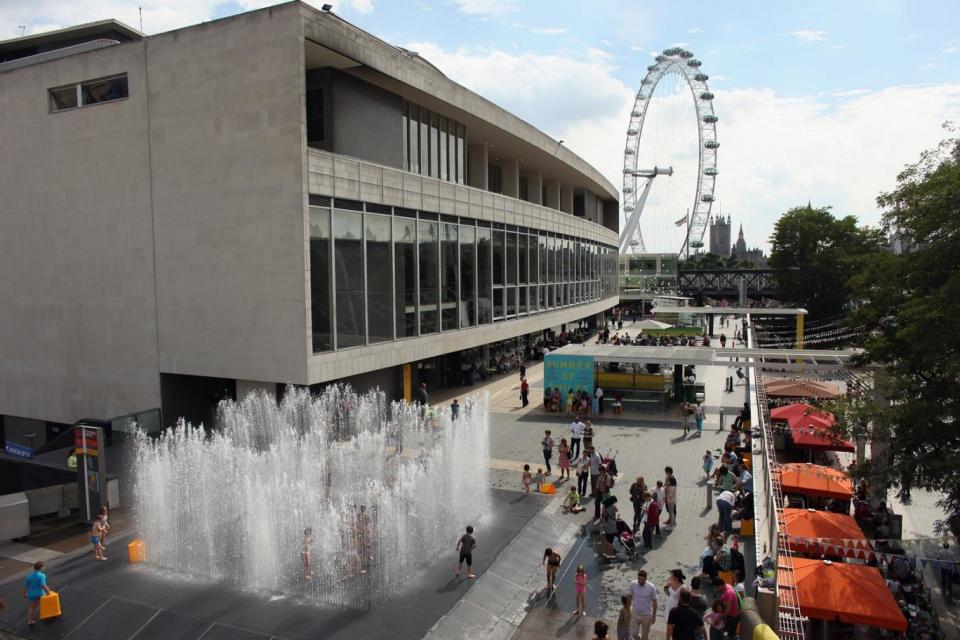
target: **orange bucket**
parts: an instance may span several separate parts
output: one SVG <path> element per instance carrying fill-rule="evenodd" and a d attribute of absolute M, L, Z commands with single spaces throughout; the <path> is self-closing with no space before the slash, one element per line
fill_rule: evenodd
<path fill-rule="evenodd" d="M 136 539 L 128 544 L 128 559 L 131 564 L 143 562 L 145 561 L 145 542 L 141 539 Z"/>
<path fill-rule="evenodd" d="M 550 495 L 554 495 L 556 492 L 556 486 L 552 483 L 543 483 L 540 488 L 540 492 L 544 494 Z"/>

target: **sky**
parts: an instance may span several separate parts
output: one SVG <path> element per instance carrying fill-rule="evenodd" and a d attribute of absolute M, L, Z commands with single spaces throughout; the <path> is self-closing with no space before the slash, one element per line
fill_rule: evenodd
<path fill-rule="evenodd" d="M 881 213 L 874 199 L 895 187 L 898 172 L 948 135 L 941 125 L 960 118 L 960 4 L 956 0 L 757 2 L 650 2 L 635 0 L 572 2 L 553 0 L 350 0 L 331 2 L 335 13 L 385 40 L 418 52 L 450 77 L 555 137 L 600 170 L 618 189 L 621 185 L 626 130 L 635 95 L 654 56 L 666 47 L 681 46 L 694 52 L 710 78 L 720 144 L 716 196 L 723 214 L 732 216 L 735 235 L 741 223 L 748 245 L 766 247 L 776 219 L 789 208 L 802 205 L 831 206 L 836 215 L 855 215 L 865 224 L 878 224 Z M 144 32 L 152 34 L 276 3 L 263 0 L 0 0 L 0 40 L 110 17 L 139 28 L 141 6 Z"/>

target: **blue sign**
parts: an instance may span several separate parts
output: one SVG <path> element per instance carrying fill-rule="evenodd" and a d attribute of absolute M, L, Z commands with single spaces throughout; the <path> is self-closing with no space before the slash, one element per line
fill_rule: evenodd
<path fill-rule="evenodd" d="M 592 356 L 572 355 L 561 355 L 547 354 L 544 361 L 544 381 L 545 389 L 559 387 L 563 398 L 572 389 L 575 393 L 586 391 L 592 398 L 594 391 L 594 380 L 595 364 Z"/>
<path fill-rule="evenodd" d="M 5 446 L 5 452 L 10 455 L 28 459 L 33 459 L 33 450 L 31 447 L 13 442 L 6 441 Z"/>

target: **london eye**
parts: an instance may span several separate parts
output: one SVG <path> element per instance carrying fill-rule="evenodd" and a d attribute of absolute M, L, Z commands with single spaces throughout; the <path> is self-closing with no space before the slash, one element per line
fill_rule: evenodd
<path fill-rule="evenodd" d="M 690 51 L 674 46 L 663 51 L 647 69 L 631 111 L 624 152 L 622 201 L 625 220 L 620 240 L 620 253 L 672 253 L 687 256 L 701 249 L 715 194 L 718 142 L 716 132 L 717 117 L 713 107 L 714 94 L 707 87 L 708 75 L 701 70 L 702 64 Z"/>

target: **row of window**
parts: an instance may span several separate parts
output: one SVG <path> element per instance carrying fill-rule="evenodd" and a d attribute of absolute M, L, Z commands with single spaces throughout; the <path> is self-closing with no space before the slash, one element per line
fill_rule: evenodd
<path fill-rule="evenodd" d="M 404 170 L 423 175 L 460 184 L 466 184 L 466 129 L 464 125 L 452 119 L 410 102 L 404 101 L 402 120 L 402 125 L 404 152 Z"/>
<path fill-rule="evenodd" d="M 429 213 L 377 207 L 378 212 L 342 209 L 335 207 L 310 207 L 310 242 L 313 350 L 320 352 L 465 328 L 598 300 L 616 295 L 617 252 L 615 248 L 536 230 L 498 227 L 482 221 L 442 217 Z"/>
<path fill-rule="evenodd" d="M 49 89 L 50 108 L 52 112 L 60 111 L 127 98 L 129 94 L 127 74 L 121 74 L 115 76 L 71 84 L 66 86 Z"/>

